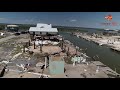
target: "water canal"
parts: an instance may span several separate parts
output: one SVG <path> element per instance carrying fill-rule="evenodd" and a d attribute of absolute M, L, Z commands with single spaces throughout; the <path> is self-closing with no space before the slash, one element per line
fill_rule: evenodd
<path fill-rule="evenodd" d="M 64 32 L 60 32 L 60 36 L 61 34 L 64 38 L 64 39 L 68 40 L 74 44 L 76 46 L 78 46 L 83 49 L 87 48 L 86 53 L 88 56 L 92 57 L 96 55 L 100 56 L 99 57 L 98 61 L 99 60 L 100 61 L 111 68 L 111 69 L 115 70 L 116 67 L 116 70 L 119 74 L 120 72 L 120 53 L 119 53 L 112 51 L 109 47 L 105 46 L 100 46 L 94 43 L 95 42 L 90 42 L 85 40 L 81 38 L 77 38 L 77 37 L 72 35 L 69 33 Z"/>

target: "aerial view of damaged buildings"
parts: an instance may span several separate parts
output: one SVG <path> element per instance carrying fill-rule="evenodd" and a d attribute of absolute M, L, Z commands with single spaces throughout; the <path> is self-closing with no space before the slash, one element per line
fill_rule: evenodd
<path fill-rule="evenodd" d="M 39 23 L 34 27 L 30 27 L 28 31 L 29 32 L 19 33 L 18 31 L 19 27 L 20 26 L 14 25 L 7 25 L 5 30 L 4 31 L 0 33 L 0 78 L 115 78 L 113 77 L 109 77 L 108 74 L 114 72 L 116 76 L 120 75 L 114 71 L 99 61 L 95 61 L 93 60 L 88 56 L 84 53 L 80 52 L 80 48 L 69 41 L 64 39 L 63 36 L 59 35 L 58 29 L 56 28 L 52 28 L 52 24 L 43 24 Z M 91 36 L 83 35 L 80 33 L 73 33 L 78 37 L 80 37 L 91 40 L 93 40 L 89 37 Z M 100 46 L 101 45 L 105 43 L 106 43 L 105 40 L 101 40 Z M 14 32 L 18 32 L 17 33 L 14 34 Z M 110 71 L 112 72 L 108 72 L 108 70 Z M 96 42 L 98 41 L 97 39 Z"/>

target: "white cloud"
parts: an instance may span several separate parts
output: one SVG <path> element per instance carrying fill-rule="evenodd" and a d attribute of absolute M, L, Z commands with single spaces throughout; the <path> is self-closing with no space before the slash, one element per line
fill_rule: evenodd
<path fill-rule="evenodd" d="M 71 20 L 69 21 L 71 22 L 76 22 L 78 20 L 73 19 Z"/>

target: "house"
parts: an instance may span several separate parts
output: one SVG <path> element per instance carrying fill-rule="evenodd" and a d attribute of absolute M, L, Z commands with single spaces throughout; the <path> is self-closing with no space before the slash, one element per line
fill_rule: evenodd
<path fill-rule="evenodd" d="M 57 28 L 46 28 L 34 27 L 30 27 L 29 32 L 30 34 L 41 35 L 46 35 L 50 34 L 53 35 L 57 35 L 58 33 L 58 32 Z"/>
<path fill-rule="evenodd" d="M 58 33 L 58 32 L 57 28 L 52 28 L 52 25 L 50 24 L 44 24 L 38 23 L 36 27 L 30 27 L 29 32 L 31 35 L 57 35 Z"/>
<path fill-rule="evenodd" d="M 118 32 L 119 31 L 113 30 L 104 30 L 103 33 L 103 35 L 110 35 L 108 36 L 115 35 L 119 35 Z"/>
<path fill-rule="evenodd" d="M 6 28 L 6 30 L 13 32 L 18 32 L 19 28 L 19 26 L 17 25 L 8 25 L 4 28 Z"/>

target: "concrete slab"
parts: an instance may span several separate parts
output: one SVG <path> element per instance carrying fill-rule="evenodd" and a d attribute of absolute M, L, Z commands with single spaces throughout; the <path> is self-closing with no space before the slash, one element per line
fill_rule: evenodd
<path fill-rule="evenodd" d="M 41 53 L 46 53 L 53 54 L 54 53 L 62 51 L 60 50 L 62 49 L 58 46 L 43 46 L 42 49 L 43 52 Z M 40 48 L 39 47 L 35 49 L 34 49 L 33 45 L 32 47 L 31 45 L 29 50 L 32 51 L 36 53 L 40 53 Z"/>

